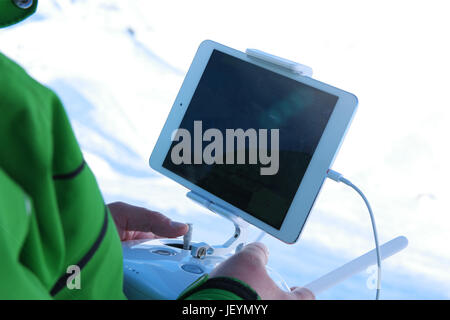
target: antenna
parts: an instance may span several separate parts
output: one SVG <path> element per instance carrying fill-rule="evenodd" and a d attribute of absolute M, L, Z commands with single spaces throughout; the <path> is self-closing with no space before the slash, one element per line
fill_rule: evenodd
<path fill-rule="evenodd" d="M 323 276 L 303 286 L 308 289 L 316 295 L 317 295 L 358 273 L 366 269 L 372 265 L 376 265 L 376 253 L 374 249 L 359 257 L 326 274 Z M 380 246 L 381 258 L 383 260 L 401 251 L 407 247 L 408 243 L 407 237 L 401 236 L 393 239 Z"/>

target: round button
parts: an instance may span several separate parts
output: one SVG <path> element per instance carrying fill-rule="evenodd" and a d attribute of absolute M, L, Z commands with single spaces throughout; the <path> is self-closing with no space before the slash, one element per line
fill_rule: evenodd
<path fill-rule="evenodd" d="M 196 274 L 200 274 L 204 273 L 203 268 L 202 270 L 199 266 L 192 264 L 186 264 L 181 266 L 182 269 L 187 272 Z"/>
<path fill-rule="evenodd" d="M 156 249 L 158 250 L 153 250 L 152 253 L 165 256 L 171 256 L 176 254 L 177 253 L 172 250 L 164 249 Z"/>
<path fill-rule="evenodd" d="M 13 0 L 13 3 L 19 8 L 24 9 L 28 9 L 32 6 L 34 1 L 32 0 Z"/>

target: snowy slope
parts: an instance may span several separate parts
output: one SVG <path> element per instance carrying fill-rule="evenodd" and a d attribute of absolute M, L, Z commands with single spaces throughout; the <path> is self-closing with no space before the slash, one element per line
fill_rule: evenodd
<path fill-rule="evenodd" d="M 24 66 L 30 74 L 56 91 L 63 101 L 86 158 L 95 173 L 107 201 L 124 200 L 158 210 L 174 218 L 195 223 L 195 238 L 220 243 L 227 235 L 219 237 L 207 227 L 221 220 L 186 199 L 184 188 L 148 168 L 148 158 L 199 43 L 208 38 L 239 49 L 254 47 L 310 65 L 316 70 L 314 77 L 355 93 L 360 98 L 360 108 L 334 166 L 366 192 L 375 210 L 381 241 L 386 241 L 398 235 L 406 235 L 410 241 L 410 248 L 385 263 L 382 297 L 387 298 L 450 298 L 449 210 L 447 205 L 449 172 L 445 170 L 449 157 L 447 137 L 450 115 L 449 100 L 446 94 L 450 65 L 447 60 L 450 50 L 445 31 L 450 27 L 443 10 L 444 0 L 424 8 L 414 1 L 378 2 L 376 7 L 357 1 L 244 1 L 163 1 L 41 0 L 38 13 L 22 25 L 0 31 L 0 50 Z M 373 247 L 369 218 L 363 203 L 350 189 L 327 181 L 299 243 L 289 247 L 272 238 L 265 240 L 271 251 L 270 264 L 292 285 L 301 285 Z M 367 288 L 368 274 L 361 274 L 324 294 L 321 298 L 372 298 L 375 292 Z"/>

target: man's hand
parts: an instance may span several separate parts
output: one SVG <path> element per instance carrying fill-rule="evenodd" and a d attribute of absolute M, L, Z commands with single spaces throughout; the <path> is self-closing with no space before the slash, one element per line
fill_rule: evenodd
<path fill-rule="evenodd" d="M 108 205 L 108 207 L 115 222 L 121 241 L 142 239 L 169 238 L 175 238 L 183 235 L 187 233 L 188 227 L 186 224 L 172 221 L 167 217 L 160 213 L 148 210 L 144 208 L 134 206 L 121 202 L 115 202 Z"/>
<path fill-rule="evenodd" d="M 229 258 L 214 269 L 210 275 L 211 278 L 218 277 L 231 277 L 239 279 L 254 289 L 262 299 L 275 300 L 308 300 L 315 299 L 314 294 L 307 289 L 297 287 L 291 288 L 291 292 L 286 292 L 280 289 L 267 273 L 265 266 L 267 264 L 269 252 L 266 246 L 261 243 L 253 243 L 246 246 L 238 253 Z"/>

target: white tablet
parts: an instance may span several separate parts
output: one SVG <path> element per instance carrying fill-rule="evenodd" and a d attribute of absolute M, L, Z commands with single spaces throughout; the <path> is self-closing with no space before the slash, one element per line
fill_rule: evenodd
<path fill-rule="evenodd" d="M 150 158 L 150 167 L 181 184 L 199 196 L 243 219 L 286 243 L 294 243 L 298 238 L 349 126 L 357 106 L 357 98 L 352 94 L 313 79 L 249 56 L 244 53 L 209 40 L 201 43 Z"/>

